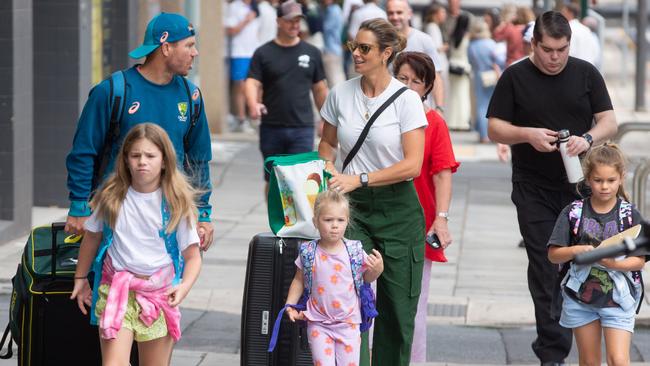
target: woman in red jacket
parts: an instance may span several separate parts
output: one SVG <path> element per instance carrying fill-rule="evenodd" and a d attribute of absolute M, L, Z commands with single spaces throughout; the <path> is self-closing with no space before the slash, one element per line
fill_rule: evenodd
<path fill-rule="evenodd" d="M 436 250 L 430 245 L 425 245 L 425 252 L 426 258 L 422 278 L 422 287 L 415 322 L 414 339 L 411 354 L 411 362 L 426 362 L 426 322 L 429 285 L 432 261 L 447 262 L 443 249 L 452 243 L 452 239 L 448 227 L 448 210 L 450 205 L 452 189 L 452 175 L 460 165 L 455 159 L 447 126 L 445 122 L 437 112 L 429 107 L 425 102 L 432 89 L 435 78 L 435 68 L 430 56 L 420 52 L 402 52 L 397 57 L 394 64 L 394 74 L 396 78 L 418 93 L 423 101 L 428 125 L 425 131 L 425 141 L 424 158 L 420 175 L 414 179 L 414 184 L 424 212 L 427 235 L 434 234 L 438 235 L 440 247 Z"/>

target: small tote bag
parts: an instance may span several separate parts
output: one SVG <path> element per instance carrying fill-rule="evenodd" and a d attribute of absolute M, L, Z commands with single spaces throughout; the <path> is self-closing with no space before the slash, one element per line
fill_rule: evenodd
<path fill-rule="evenodd" d="M 291 155 L 270 156 L 265 161 L 265 168 L 270 174 L 268 201 L 268 215 L 270 227 L 273 233 L 280 237 L 294 237 L 310 239 L 319 239 L 319 234 L 313 223 L 313 209 L 316 198 L 319 193 L 327 189 L 327 180 L 330 174 L 325 175 L 325 162 L 319 158 L 317 151 Z"/>

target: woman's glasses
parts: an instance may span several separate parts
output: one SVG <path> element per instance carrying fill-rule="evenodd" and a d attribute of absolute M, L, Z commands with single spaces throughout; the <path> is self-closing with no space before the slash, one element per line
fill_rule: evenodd
<path fill-rule="evenodd" d="M 351 53 L 355 51 L 354 50 L 358 48 L 362 55 L 367 55 L 372 49 L 379 46 L 368 44 L 363 43 L 359 43 L 352 41 L 348 41 L 347 43 L 347 47 Z"/>

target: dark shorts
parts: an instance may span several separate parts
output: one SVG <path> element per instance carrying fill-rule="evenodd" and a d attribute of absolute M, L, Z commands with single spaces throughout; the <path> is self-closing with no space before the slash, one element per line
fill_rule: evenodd
<path fill-rule="evenodd" d="M 314 151 L 314 126 L 301 127 L 265 126 L 263 123 L 260 127 L 260 150 L 265 160 L 268 156 L 279 155 L 284 155 L 301 153 Z M 268 183 L 270 175 L 264 168 L 264 178 Z"/>

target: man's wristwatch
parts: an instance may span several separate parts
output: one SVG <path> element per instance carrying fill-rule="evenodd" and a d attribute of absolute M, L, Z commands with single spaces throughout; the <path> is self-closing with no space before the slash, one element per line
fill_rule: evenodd
<path fill-rule="evenodd" d="M 368 175 L 367 173 L 361 173 L 360 176 L 360 182 L 362 187 L 368 187 L 369 180 Z"/>
<path fill-rule="evenodd" d="M 439 111 L 439 112 L 444 114 L 445 112 L 444 108 L 441 106 L 437 105 L 435 108 L 435 110 Z"/>
<path fill-rule="evenodd" d="M 589 133 L 585 133 L 581 136 L 589 143 L 589 147 L 591 148 L 593 144 L 593 138 Z"/>
<path fill-rule="evenodd" d="M 438 212 L 437 215 L 438 217 L 442 217 L 448 220 L 449 220 L 449 213 L 447 212 Z"/>

